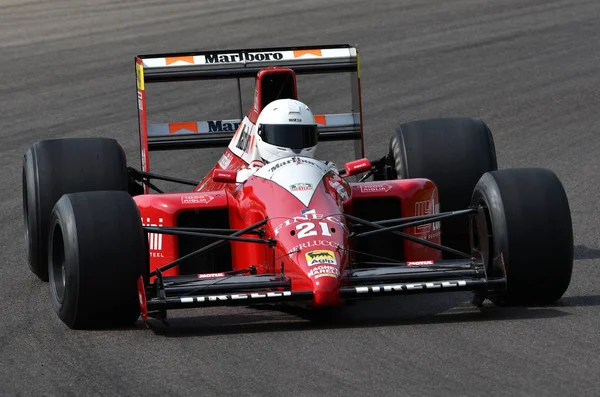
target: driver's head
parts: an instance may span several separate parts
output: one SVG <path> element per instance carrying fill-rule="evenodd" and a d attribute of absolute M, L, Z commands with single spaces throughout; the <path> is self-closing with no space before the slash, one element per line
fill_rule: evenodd
<path fill-rule="evenodd" d="M 318 129 L 313 114 L 307 105 L 299 101 L 291 99 L 280 99 L 269 103 L 261 112 L 256 123 L 258 137 L 257 144 L 258 152 L 265 162 L 271 162 L 282 158 L 296 155 L 314 158 L 318 137 Z"/>

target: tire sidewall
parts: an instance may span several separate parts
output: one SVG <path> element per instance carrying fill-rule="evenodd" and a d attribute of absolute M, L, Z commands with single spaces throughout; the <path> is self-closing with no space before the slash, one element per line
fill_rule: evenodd
<path fill-rule="evenodd" d="M 407 157 L 406 152 L 406 147 L 403 134 L 398 134 L 396 139 L 392 138 L 390 145 L 390 150 L 389 154 L 392 158 L 394 162 L 394 166 L 393 172 L 395 173 L 394 178 L 397 179 L 408 179 L 409 177 L 406 161 Z"/>
<path fill-rule="evenodd" d="M 76 322 L 76 316 L 78 304 L 79 286 L 79 267 L 75 264 L 79 264 L 79 245 L 77 235 L 77 229 L 74 217 L 70 216 L 63 216 L 63 214 L 74 213 L 70 201 L 66 199 L 61 199 L 57 203 L 50 222 L 48 260 L 48 269 L 51 291 L 51 298 L 54 309 L 62 321 L 70 327 Z M 56 289 L 55 273 L 53 271 L 53 261 L 55 232 L 62 233 L 64 248 L 65 284 L 63 298 L 60 302 Z"/>
<path fill-rule="evenodd" d="M 472 197 L 471 206 L 475 208 L 479 206 L 483 206 L 483 210 L 486 217 L 488 229 L 491 237 L 488 245 L 489 251 L 482 254 L 487 264 L 486 268 L 489 276 L 503 276 L 509 274 L 508 265 L 510 256 L 508 239 L 507 226 L 504 204 L 498 184 L 491 174 L 485 173 L 476 186 Z M 494 258 L 498 258 L 501 254 L 504 265 L 504 275 L 498 274 L 494 274 L 493 265 Z M 479 238 L 483 238 L 483 233 L 479 232 Z"/>
<path fill-rule="evenodd" d="M 26 247 L 28 251 L 28 264 L 31 271 L 44 281 L 48 281 L 48 275 L 46 266 L 38 266 L 44 262 L 42 256 L 45 251 L 44 246 L 46 243 L 42 236 L 42 221 L 40 217 L 39 192 L 36 188 L 38 185 L 38 176 L 36 172 L 37 166 L 36 156 L 34 148 L 31 148 L 25 153 L 22 173 L 23 193 L 23 215 L 24 219 Z"/>

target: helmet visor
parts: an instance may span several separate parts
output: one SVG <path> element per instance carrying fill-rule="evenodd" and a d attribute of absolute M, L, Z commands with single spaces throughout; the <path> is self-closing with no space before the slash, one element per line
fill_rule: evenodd
<path fill-rule="evenodd" d="M 275 146 L 293 149 L 302 149 L 312 147 L 316 145 L 318 141 L 318 129 L 317 125 L 283 124 L 261 124 L 258 133 L 262 140 L 267 143 Z"/>

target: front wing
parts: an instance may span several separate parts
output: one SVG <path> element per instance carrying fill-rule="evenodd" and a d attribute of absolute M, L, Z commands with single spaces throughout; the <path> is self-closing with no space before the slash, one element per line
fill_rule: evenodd
<path fill-rule="evenodd" d="M 166 310 L 218 306 L 233 306 L 285 302 L 304 302 L 309 304 L 313 299 L 313 291 L 292 291 L 292 281 L 283 274 L 240 275 L 229 275 L 224 273 L 208 278 L 204 275 L 192 275 L 168 277 L 158 277 L 152 285 L 146 287 L 140 279 L 139 288 L 142 316 L 146 319 L 150 316 L 163 316 Z M 458 259 L 453 260 L 429 261 L 425 264 L 401 263 L 366 269 L 352 270 L 342 280 L 342 286 L 339 291 L 341 300 L 352 300 L 370 298 L 381 296 L 460 291 L 473 291 L 489 295 L 506 290 L 506 278 L 502 277 L 491 279 L 487 278 L 483 263 L 474 259 Z"/>

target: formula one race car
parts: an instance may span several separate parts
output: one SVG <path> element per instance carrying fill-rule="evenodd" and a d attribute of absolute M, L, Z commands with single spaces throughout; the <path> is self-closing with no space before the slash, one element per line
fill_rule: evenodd
<path fill-rule="evenodd" d="M 53 305 L 62 321 L 72 329 L 128 325 L 140 318 L 165 318 L 168 310 L 214 306 L 292 302 L 313 308 L 332 308 L 353 300 L 382 296 L 453 291 L 474 291 L 474 303 L 480 305 L 486 298 L 497 304 L 543 304 L 559 300 L 569 286 L 573 262 L 573 242 L 570 210 L 564 188 L 553 172 L 543 169 L 498 169 L 491 131 L 481 120 L 466 118 L 433 119 L 402 124 L 391 136 L 390 152 L 372 162 L 364 157 L 359 58 L 356 48 L 346 45 L 258 49 L 137 56 L 135 60 L 142 169 L 127 167 L 124 151 L 115 140 L 102 138 L 39 140 L 25 153 L 23 171 L 23 200 L 30 269 L 41 279 L 50 281 Z M 356 157 L 340 170 L 300 153 L 267 162 L 256 156 L 257 142 L 270 132 L 256 126 L 262 111 L 277 100 L 298 100 L 296 75 L 346 73 L 351 77 L 352 108 L 349 114 L 315 114 L 319 142 L 353 140 Z M 146 104 L 148 83 L 228 78 L 255 78 L 254 102 L 243 119 L 152 124 L 147 121 Z M 222 157 L 200 182 L 150 173 L 149 150 L 226 147 Z M 191 192 L 162 193 L 153 181 L 163 180 L 195 186 Z M 253 165 L 259 165 L 243 180 L 239 174 Z"/>

